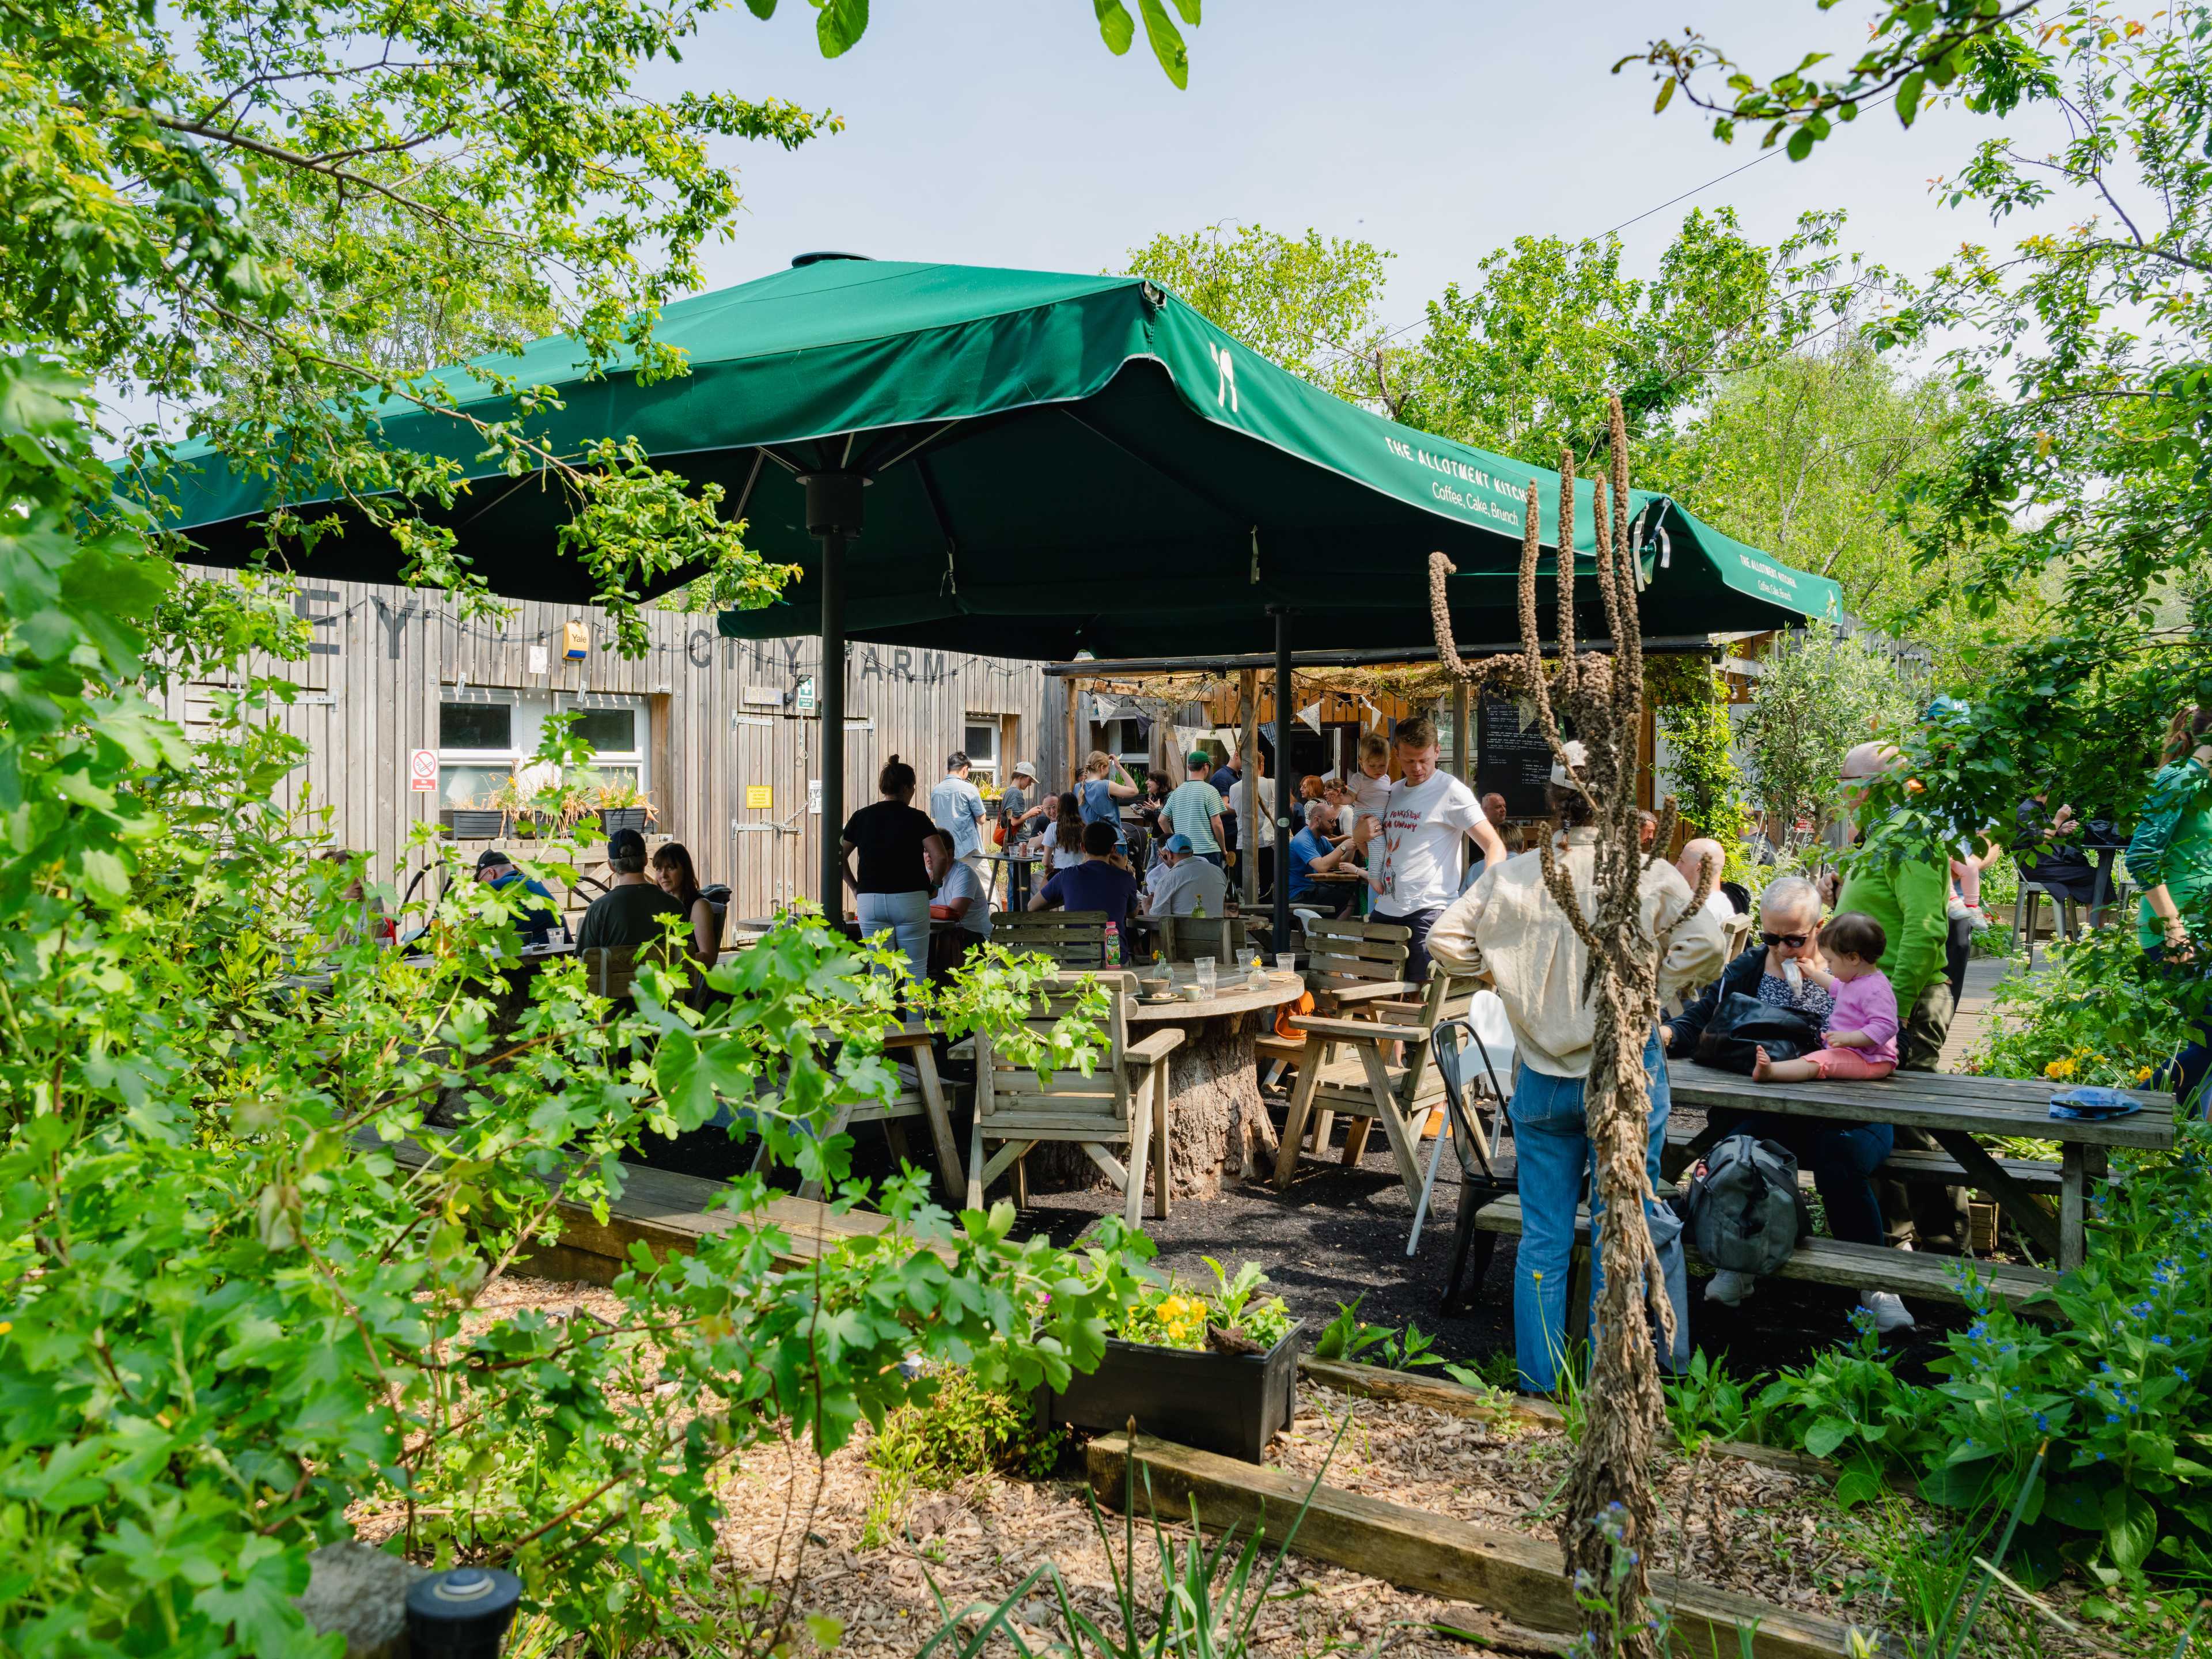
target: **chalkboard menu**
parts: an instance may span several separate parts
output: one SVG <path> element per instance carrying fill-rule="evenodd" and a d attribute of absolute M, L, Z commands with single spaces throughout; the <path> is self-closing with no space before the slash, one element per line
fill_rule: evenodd
<path fill-rule="evenodd" d="M 1520 708 L 1512 700 L 1483 697 L 1480 702 L 1477 730 L 1476 786 L 1479 793 L 1496 793 L 1504 796 L 1509 817 L 1516 819 L 1540 818 L 1547 814 L 1547 787 L 1554 758 L 1539 723 L 1532 719 L 1523 731 Z"/>

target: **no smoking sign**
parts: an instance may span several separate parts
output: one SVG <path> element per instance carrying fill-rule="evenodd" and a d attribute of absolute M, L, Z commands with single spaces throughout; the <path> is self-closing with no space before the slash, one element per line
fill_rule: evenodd
<path fill-rule="evenodd" d="M 416 793 L 432 793 L 437 788 L 439 765 L 437 750 L 420 748 L 410 753 L 409 773 L 410 790 Z"/>

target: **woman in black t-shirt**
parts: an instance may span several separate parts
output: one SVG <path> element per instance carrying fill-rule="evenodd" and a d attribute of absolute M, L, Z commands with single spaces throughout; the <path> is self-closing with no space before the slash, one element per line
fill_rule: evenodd
<path fill-rule="evenodd" d="M 936 829 L 931 818 L 911 805 L 918 784 L 915 770 L 893 754 L 879 774 L 879 801 L 854 813 L 844 826 L 842 841 L 846 884 L 854 891 L 856 912 L 864 939 L 889 929 L 916 981 L 926 979 L 928 962 L 930 885 L 922 843 Z"/>

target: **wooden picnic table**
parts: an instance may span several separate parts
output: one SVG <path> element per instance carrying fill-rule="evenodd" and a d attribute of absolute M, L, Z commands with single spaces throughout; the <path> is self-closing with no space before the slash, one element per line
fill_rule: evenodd
<path fill-rule="evenodd" d="M 1254 1042 L 1263 1029 L 1272 1029 L 1273 1011 L 1304 994 L 1302 976 L 1268 968 L 1263 985 L 1251 985 L 1245 973 L 1231 965 L 1218 975 L 1216 995 L 1202 1000 L 1131 1004 L 1127 1016 L 1133 1039 L 1155 1028 L 1181 1028 L 1185 1039 L 1169 1057 L 1170 1164 L 1173 1194 L 1205 1199 L 1218 1196 L 1224 1174 L 1249 1176 L 1273 1172 L 1277 1139 L 1258 1089 Z M 1190 981 L 1189 964 L 1177 964 L 1176 983 Z"/>
<path fill-rule="evenodd" d="M 2054 1085 L 2045 1081 L 1899 1071 L 1881 1080 L 1760 1084 L 1747 1077 L 1682 1060 L 1668 1060 L 1673 1102 L 1706 1111 L 1709 1127 L 1688 1146 L 1692 1158 L 1716 1142 L 1735 1113 L 1755 1113 L 1817 1120 L 1885 1123 L 1925 1129 L 1958 1165 L 1960 1183 L 1984 1188 L 1996 1196 L 2016 1226 L 2068 1272 L 2081 1266 L 2086 1255 L 2086 1223 L 2089 1182 L 2104 1175 L 2110 1148 L 2171 1149 L 2176 1139 L 2171 1097 L 2130 1091 L 2143 1109 L 2124 1117 L 2100 1121 L 2053 1119 L 2047 1109 Z M 2056 1142 L 2061 1148 L 2058 1213 L 2047 1211 L 2017 1170 L 1984 1149 L 1975 1136 L 2002 1136 Z"/>
<path fill-rule="evenodd" d="M 940 1032 L 926 1022 L 909 1018 L 884 1036 L 885 1057 L 914 1067 L 917 1087 L 911 1091 L 902 1087 L 890 1108 L 873 1103 L 841 1107 L 826 1129 L 828 1134 L 842 1133 L 858 1122 L 881 1121 L 894 1159 L 903 1162 L 909 1158 L 902 1120 L 917 1115 L 925 1119 L 938 1166 L 951 1208 L 957 1210 L 965 1203 L 966 1176 L 950 1121 L 947 1095 L 936 1066 L 933 1045 Z M 820 1197 L 819 1184 L 807 1181 L 799 1188 L 802 1199 Z"/>
<path fill-rule="evenodd" d="M 1365 872 L 1340 869 L 1323 872 L 1308 871 L 1304 880 L 1315 884 L 1343 890 L 1336 902 L 1341 907 L 1348 898 L 1358 897 L 1361 901 L 1357 908 L 1364 910 L 1368 884 Z M 1357 894 L 1352 893 L 1354 889 L 1360 890 Z"/>
<path fill-rule="evenodd" d="M 557 942 L 543 946 L 522 946 L 517 952 L 519 969 L 533 971 L 548 962 L 574 955 L 575 946 L 569 942 Z M 329 993 L 334 987 L 334 970 L 325 969 L 284 975 L 276 982 L 282 989 Z M 434 959 L 428 955 L 410 949 L 402 960 L 410 966 L 428 966 Z"/>

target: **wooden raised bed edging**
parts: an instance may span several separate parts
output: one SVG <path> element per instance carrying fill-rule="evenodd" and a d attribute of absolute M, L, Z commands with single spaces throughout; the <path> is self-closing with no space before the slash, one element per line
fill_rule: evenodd
<path fill-rule="evenodd" d="M 1297 1534 L 1296 1552 L 1411 1590 L 1476 1604 L 1532 1629 L 1565 1632 L 1580 1629 L 1581 1617 L 1554 1542 L 1474 1524 L 1324 1485 L 1316 1487 Z M 1287 1534 L 1310 1492 L 1304 1478 L 1138 1435 L 1133 1453 L 1160 1515 L 1175 1517 L 1195 1505 L 1200 1524 L 1212 1530 L 1256 1526 L 1277 1543 Z M 1670 1611 L 1687 1652 L 1751 1655 L 1755 1659 L 1828 1659 L 1850 1652 L 1850 1628 L 1838 1621 L 1655 1573 L 1652 1593 Z M 1125 1433 L 1094 1438 L 1086 1451 L 1090 1486 L 1103 1506 L 1120 1507 L 1133 1443 Z"/>

